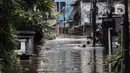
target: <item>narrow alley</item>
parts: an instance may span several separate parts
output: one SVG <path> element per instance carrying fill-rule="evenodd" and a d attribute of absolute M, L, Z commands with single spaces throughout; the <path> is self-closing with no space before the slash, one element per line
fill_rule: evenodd
<path fill-rule="evenodd" d="M 0 0 L 0 73 L 130 73 L 130 34 L 130 26 L 129 28 L 130 22 L 130 0 Z"/>
<path fill-rule="evenodd" d="M 92 73 L 94 72 L 92 71 L 96 71 L 96 73 L 104 73 L 103 60 L 103 48 L 101 47 L 95 47 L 96 51 L 94 55 L 94 49 L 91 44 L 88 44 L 86 43 L 87 39 L 85 38 L 62 38 L 60 37 L 53 40 L 50 40 L 46 41 L 46 42 L 43 46 L 39 46 L 41 47 L 41 49 L 38 54 L 38 55 L 32 57 L 32 60 L 27 62 L 24 61 L 23 63 L 21 60 L 22 69 L 23 67 L 22 73 L 87 73 Z M 95 70 L 94 70 L 94 66 L 95 66 Z"/>

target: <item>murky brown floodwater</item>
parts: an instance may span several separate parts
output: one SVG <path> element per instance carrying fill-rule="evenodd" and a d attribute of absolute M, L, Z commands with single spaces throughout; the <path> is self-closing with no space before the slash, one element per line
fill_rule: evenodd
<path fill-rule="evenodd" d="M 33 55 L 32 60 L 28 61 L 20 61 L 21 71 L 19 72 L 26 73 L 39 73 L 37 71 L 38 65 L 38 61 L 39 61 L 38 59 L 38 55 L 35 56 L 34 57 Z"/>
<path fill-rule="evenodd" d="M 38 55 L 34 55 L 30 61 L 21 61 L 19 62 L 20 66 L 20 68 L 18 72 L 15 73 L 17 73 L 92 73 L 94 69 L 94 66 L 96 66 L 96 73 L 104 73 L 103 71 L 103 67 L 102 62 L 103 64 L 102 56 L 103 58 L 102 52 L 102 48 L 100 47 L 96 48 L 96 50 L 95 59 L 94 57 L 93 48 L 89 46 L 91 45 L 85 45 L 88 47 L 82 47 L 83 44 L 85 44 L 86 40 L 82 39 L 77 40 L 75 39 L 58 39 L 54 40 L 45 42 L 47 43 L 43 46 L 41 46 L 42 49 L 40 51 Z M 14 73 L 16 72 L 12 72 Z"/>
<path fill-rule="evenodd" d="M 25 60 L 19 61 L 18 59 L 17 66 L 9 68 L 4 72 L 6 73 L 41 73 L 37 71 L 39 64 L 38 66 L 39 62 L 39 56 L 38 55 L 34 55 L 31 60 Z"/>

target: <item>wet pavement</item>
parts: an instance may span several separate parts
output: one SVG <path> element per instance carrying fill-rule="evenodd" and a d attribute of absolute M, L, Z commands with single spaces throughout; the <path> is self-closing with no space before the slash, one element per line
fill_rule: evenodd
<path fill-rule="evenodd" d="M 95 48 L 91 47 L 91 43 L 89 46 L 86 42 L 88 40 L 85 38 L 60 38 L 59 36 L 59 38 L 52 40 L 46 41 L 45 45 L 41 46 L 41 49 L 38 54 L 33 56 L 31 61 L 20 61 L 20 71 L 16 73 L 94 73 L 95 70 L 95 73 L 104 73 L 103 70 L 103 52 L 102 54 L 103 48 L 101 47 L 97 47 Z M 94 49 L 96 49 L 95 52 L 94 54 Z"/>

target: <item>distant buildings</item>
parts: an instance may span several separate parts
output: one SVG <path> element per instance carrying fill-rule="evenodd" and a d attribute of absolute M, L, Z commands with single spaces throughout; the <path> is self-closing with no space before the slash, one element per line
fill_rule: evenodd
<path fill-rule="evenodd" d="M 69 27 L 70 27 L 68 22 L 66 21 L 68 20 L 72 10 L 72 7 L 70 5 L 70 0 L 55 0 L 56 6 L 56 11 L 60 13 L 60 16 L 58 16 L 57 21 L 57 32 L 58 34 L 61 33 L 59 34 L 64 33 L 68 34 L 68 31 Z"/>
<path fill-rule="evenodd" d="M 92 0 L 55 0 L 56 4 L 56 10 L 62 14 L 57 18 L 57 26 L 58 30 L 56 30 L 60 33 L 64 33 L 63 32 L 66 34 L 82 35 L 90 35 L 88 34 L 92 33 L 92 26 L 91 22 L 92 18 Z M 96 20 L 97 25 L 100 24 L 102 24 L 102 20 L 105 15 L 106 17 L 106 11 L 108 10 L 107 5 L 108 7 L 107 0 L 98 0 L 97 5 L 97 22 Z M 116 25 L 115 24 L 116 28 L 116 31 L 119 31 L 119 27 L 120 28 L 118 24 L 122 23 L 119 21 L 121 21 L 120 18 L 115 18 L 116 20 L 115 19 Z M 113 4 L 113 8 L 115 4 L 119 1 L 121 0 L 114 0 Z M 65 31 L 65 32 L 63 31 L 64 29 Z M 64 8 L 65 5 L 65 10 Z"/>

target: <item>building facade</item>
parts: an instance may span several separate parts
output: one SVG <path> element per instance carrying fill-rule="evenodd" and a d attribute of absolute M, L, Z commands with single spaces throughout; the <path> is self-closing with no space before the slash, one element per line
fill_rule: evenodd
<path fill-rule="evenodd" d="M 71 0 L 70 3 L 71 1 L 70 5 L 71 3 L 72 9 L 73 9 L 69 18 L 69 21 L 70 19 L 72 23 L 68 24 L 71 26 L 72 26 L 70 30 L 69 30 L 72 34 L 76 34 L 76 36 L 78 32 L 79 35 L 90 35 L 91 32 L 92 34 L 92 8 L 93 10 L 92 5 L 92 1 L 90 0 Z M 104 18 L 105 17 L 107 17 L 107 12 L 109 12 L 108 9 L 109 11 L 108 6 L 108 1 L 106 0 L 98 0 L 97 5 L 96 3 L 97 9 L 96 7 L 97 11 L 96 9 L 97 12 L 95 12 L 96 14 L 96 25 L 97 23 L 96 27 L 98 27 L 98 25 L 102 25 L 103 24 L 102 21 Z M 118 17 L 117 18 L 115 17 L 119 15 L 115 15 L 114 11 L 113 13 L 114 18 L 115 16 L 114 20 L 115 18 L 115 24 L 116 32 L 119 32 L 120 26 L 118 25 L 122 22 L 121 21 L 120 19 L 122 18 Z M 120 3 L 120 0 L 114 0 L 112 4 L 112 6 L 113 8 L 115 4 Z"/>
<path fill-rule="evenodd" d="M 65 34 L 69 33 L 68 32 L 69 25 L 67 21 L 69 18 L 70 14 L 72 10 L 72 7 L 70 5 L 70 0 L 55 0 L 55 4 L 56 4 L 55 8 L 56 12 L 59 12 L 60 14 L 57 18 L 57 26 L 56 24 L 57 28 L 57 33 L 60 34 L 58 33 L 62 34 L 64 33 Z"/>

